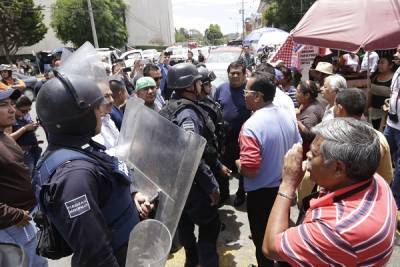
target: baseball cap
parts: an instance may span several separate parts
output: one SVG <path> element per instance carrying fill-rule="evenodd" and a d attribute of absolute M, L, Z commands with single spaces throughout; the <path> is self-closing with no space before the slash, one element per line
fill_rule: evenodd
<path fill-rule="evenodd" d="M 153 78 L 149 77 L 142 77 L 137 80 L 135 88 L 135 91 L 138 91 L 145 88 L 152 87 L 156 87 L 156 83 Z"/>
<path fill-rule="evenodd" d="M 18 99 L 21 94 L 22 93 L 18 90 L 14 89 L 9 89 L 5 90 L 0 90 L 0 101 L 3 100 L 10 98 L 10 99 L 14 100 Z"/>

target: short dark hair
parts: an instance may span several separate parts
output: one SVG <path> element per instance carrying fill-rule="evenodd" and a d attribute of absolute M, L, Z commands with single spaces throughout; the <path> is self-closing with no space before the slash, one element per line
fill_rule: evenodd
<path fill-rule="evenodd" d="M 157 71 L 161 69 L 156 65 L 152 63 L 149 63 L 148 65 L 147 63 L 143 69 L 143 76 L 145 77 L 149 77 L 150 75 L 150 71 Z"/>
<path fill-rule="evenodd" d="M 268 73 L 274 76 L 275 79 L 275 71 L 273 66 L 268 63 L 262 63 L 256 67 L 256 71 L 259 72 L 263 72 Z"/>
<path fill-rule="evenodd" d="M 190 50 L 188 50 L 188 54 L 189 52 L 193 57 L 193 52 Z"/>
<path fill-rule="evenodd" d="M 240 68 L 242 69 L 242 73 L 245 74 L 246 72 L 246 67 L 243 61 L 242 60 L 239 60 L 235 61 L 229 64 L 228 69 L 227 67 L 227 72 L 229 73 L 231 68 L 238 69 L 236 68 Z"/>
<path fill-rule="evenodd" d="M 251 90 L 263 93 L 263 99 L 266 103 L 267 102 L 273 101 L 276 91 L 276 87 L 269 74 L 270 73 L 258 72 L 254 72 L 251 77 L 255 79 L 252 85 Z"/>
<path fill-rule="evenodd" d="M 379 57 L 381 58 L 379 60 L 383 59 L 383 58 L 387 60 L 390 63 L 388 64 L 392 64 L 392 66 L 391 71 L 394 72 L 396 71 L 397 67 L 396 63 L 395 65 L 393 61 L 394 59 L 393 55 L 389 54 L 385 54 Z"/>
<path fill-rule="evenodd" d="M 198 61 L 202 63 L 203 62 L 205 61 L 205 58 L 203 54 L 199 54 L 198 57 Z"/>
<path fill-rule="evenodd" d="M 288 81 L 291 81 L 292 79 L 292 73 L 291 69 L 290 69 L 285 66 L 280 66 L 282 67 L 276 68 L 281 71 L 284 76 L 284 77 L 288 79 Z"/>
<path fill-rule="evenodd" d="M 315 82 L 310 80 L 306 81 L 301 81 L 298 86 L 300 87 L 300 91 L 303 95 L 307 94 L 311 95 L 309 96 L 314 99 L 317 98 L 319 91 L 317 86 Z"/>
<path fill-rule="evenodd" d="M 16 108 L 26 107 L 27 106 L 31 106 L 32 104 L 32 102 L 27 96 L 23 95 L 21 96 L 16 100 L 15 104 Z"/>
<path fill-rule="evenodd" d="M 364 112 L 366 106 L 366 102 L 367 102 L 365 93 L 360 89 L 356 88 L 347 88 L 349 89 L 339 91 L 336 95 L 336 99 L 335 100 L 336 104 L 340 104 L 345 110 L 349 117 L 350 116 L 362 116 Z"/>
<path fill-rule="evenodd" d="M 122 91 L 126 90 L 126 88 L 124 82 L 121 80 L 111 80 L 109 81 L 110 89 L 111 90 L 113 95 L 115 95 Z"/>

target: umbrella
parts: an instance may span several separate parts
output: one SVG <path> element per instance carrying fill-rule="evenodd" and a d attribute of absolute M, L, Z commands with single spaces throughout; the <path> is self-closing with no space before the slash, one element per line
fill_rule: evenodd
<path fill-rule="evenodd" d="M 400 0 L 318 0 L 311 7 L 291 33 L 295 42 L 323 47 L 328 47 L 348 51 L 357 51 L 361 48 L 367 51 L 396 48 L 400 41 Z"/>
<path fill-rule="evenodd" d="M 252 31 L 249 35 L 247 35 L 243 41 L 243 44 L 246 45 L 259 42 L 260 38 L 266 33 L 273 33 L 284 32 L 284 33 L 286 32 L 279 29 L 270 27 L 265 27 L 263 28 L 257 29 Z M 283 41 L 284 43 L 284 40 Z"/>
<path fill-rule="evenodd" d="M 265 46 L 272 47 L 282 45 L 286 40 L 289 34 L 290 33 L 280 30 L 278 31 L 272 31 L 264 32 L 258 42 L 258 45 L 259 47 L 264 45 Z"/>

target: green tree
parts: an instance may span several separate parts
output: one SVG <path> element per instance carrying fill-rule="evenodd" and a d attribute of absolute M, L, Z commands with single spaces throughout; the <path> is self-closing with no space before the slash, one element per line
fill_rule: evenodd
<path fill-rule="evenodd" d="M 0 34 L 0 47 L 1 51 L 9 62 L 11 63 L 10 55 L 14 55 L 20 47 L 33 45 L 43 39 L 47 31 L 47 27 L 44 25 L 43 20 L 44 17 L 42 11 L 43 7 L 34 4 L 33 0 L 10 0 L 6 1 L 0 1 L 0 27 L 2 30 L 2 34 Z"/>
<path fill-rule="evenodd" d="M 180 28 L 179 30 L 175 29 L 175 41 L 178 42 L 186 42 L 189 38 L 190 37 L 189 34 L 188 30 L 184 28 Z"/>
<path fill-rule="evenodd" d="M 208 28 L 205 31 L 205 38 L 207 42 L 213 45 L 219 45 L 224 43 L 225 41 L 219 25 L 217 24 L 210 24 Z"/>
<path fill-rule="evenodd" d="M 266 21 L 267 25 L 273 26 L 287 30 L 293 29 L 301 19 L 302 17 L 316 0 L 261 0 L 268 4 L 267 10 L 263 13 L 263 17 Z"/>
<path fill-rule="evenodd" d="M 93 41 L 91 26 L 86 0 L 57 0 L 52 10 L 52 20 L 51 25 L 59 39 L 66 43 L 71 41 L 75 46 L 79 46 L 88 41 Z M 92 6 L 98 39 L 99 45 L 101 47 L 106 47 L 110 46 L 121 47 L 127 42 L 127 29 L 124 20 L 124 15 L 126 6 L 122 0 L 92 0 Z"/>

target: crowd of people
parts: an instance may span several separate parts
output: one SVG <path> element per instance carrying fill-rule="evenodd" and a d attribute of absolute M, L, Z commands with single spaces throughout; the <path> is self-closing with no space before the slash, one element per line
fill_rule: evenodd
<path fill-rule="evenodd" d="M 381 56 L 371 77 L 371 90 L 348 88 L 346 78 L 335 73 L 333 64 L 319 59 L 311 73 L 312 80 L 298 79 L 298 73 L 282 62 L 256 64 L 247 46 L 242 57 L 227 67 L 228 81 L 215 88 L 211 85 L 216 76 L 206 65 L 190 56 L 187 62 L 169 66 L 169 52 L 162 53 L 159 64 L 138 62 L 128 71 L 123 62 L 116 62 L 110 69 L 105 65 L 96 65 L 104 75 L 100 83 L 91 73 L 67 73 L 62 61 L 54 62 L 54 69 L 39 86 L 36 105 L 38 121 L 33 121 L 29 114 L 33 102 L 21 95 L 17 82 L 8 85 L 9 70 L 1 70 L 4 87 L 0 87 L 0 242 L 18 244 L 27 253 L 31 267 L 48 266 L 46 258 L 59 258 L 73 254 L 71 266 L 125 266 L 129 234 L 137 223 L 148 218 L 155 207 L 151 200 L 131 185 L 135 175 L 115 154 L 127 104 L 130 98 L 140 98 L 145 106 L 185 130 L 203 136 L 207 143 L 179 222 L 174 247 L 184 246 L 186 259 L 184 267 L 219 267 L 217 242 L 220 231 L 224 228 L 217 209 L 226 203 L 237 207 L 245 204 L 258 266 L 317 266 L 332 265 L 355 266 L 384 266 L 392 255 L 400 204 L 400 139 L 399 104 L 400 50 L 400 44 L 395 54 Z M 359 71 L 360 61 L 357 55 L 350 53 L 342 56 L 342 71 Z M 40 126 L 45 129 L 48 145 L 43 154 L 34 131 Z M 230 202 L 229 182 L 234 177 L 240 181 L 233 203 Z M 290 222 L 290 208 L 297 203 L 300 213 L 297 223 Z M 45 243 L 45 237 L 55 238 L 56 244 Z M 37 226 L 41 229 L 39 244 L 36 238 Z"/>

